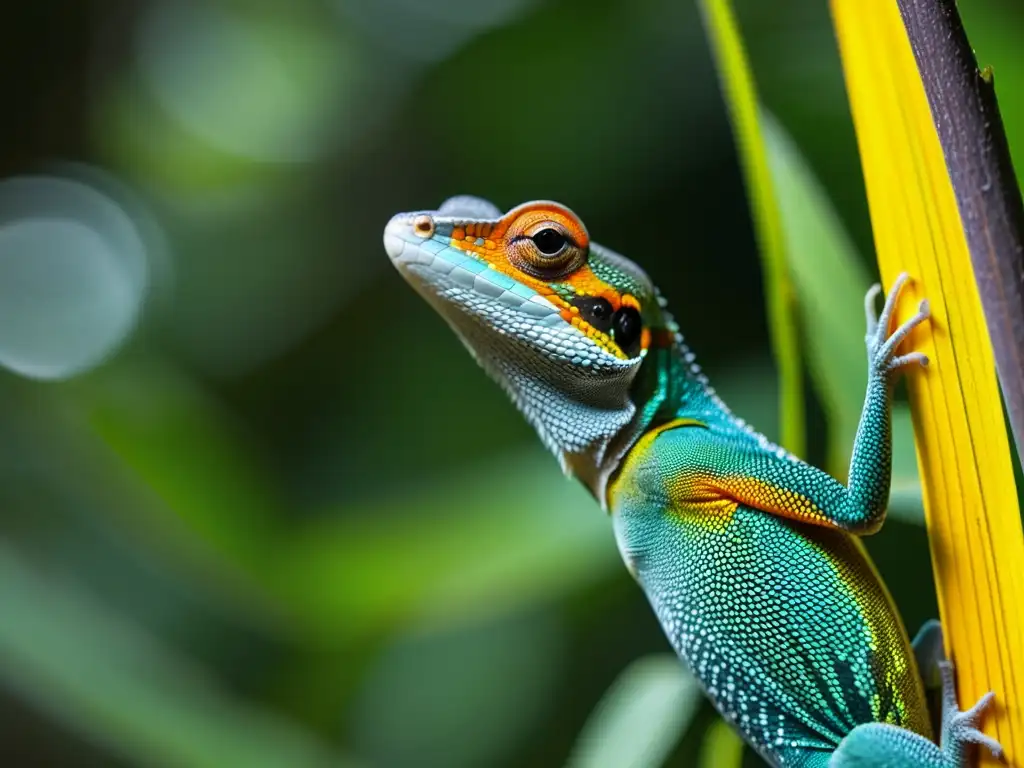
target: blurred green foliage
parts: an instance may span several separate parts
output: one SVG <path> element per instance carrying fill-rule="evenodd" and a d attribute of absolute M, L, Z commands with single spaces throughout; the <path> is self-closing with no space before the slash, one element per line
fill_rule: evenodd
<path fill-rule="evenodd" d="M 0 375 L 0 762 L 6 765 L 491 766 L 598 764 L 616 754 L 636 765 L 690 765 L 735 747 L 714 730 L 711 710 L 661 655 L 668 649 L 654 618 L 620 562 L 607 520 L 584 491 L 564 479 L 504 395 L 485 378 L 448 330 L 388 266 L 379 237 L 394 211 L 431 207 L 455 192 L 480 194 L 505 207 L 536 197 L 560 199 L 582 214 L 595 238 L 641 262 L 657 281 L 719 392 L 747 420 L 777 438 L 775 374 L 768 353 L 761 275 L 732 140 L 695 6 L 663 0 L 496 0 L 484 10 L 468 0 L 315 0 L 281 5 L 245 0 L 16 4 L 3 27 L 5 108 L 0 175 L 69 174 L 118 203 L 146 241 L 148 282 L 135 334 L 99 368 L 59 383 Z M 783 167 L 783 218 L 821 248 L 800 250 L 794 273 L 811 381 L 809 459 L 840 471 L 861 392 L 861 291 L 874 270 L 863 189 L 826 4 L 810 0 L 736 3 L 764 102 L 776 117 L 768 133 L 773 161 Z M 869 543 L 912 629 L 936 612 L 905 410 L 898 415 L 894 520 Z M 978 0 L 962 10 L 981 61 L 993 64 L 1012 147 L 1024 146 L 1024 10 L 1011 0 Z M 17 331 L 0 328 L 0 352 Z M 639 752 L 634 722 L 649 731 Z"/>

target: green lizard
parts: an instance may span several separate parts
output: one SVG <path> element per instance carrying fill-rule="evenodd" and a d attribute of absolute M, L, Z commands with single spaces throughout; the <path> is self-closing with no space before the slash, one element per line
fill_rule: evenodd
<path fill-rule="evenodd" d="M 434 210 L 396 215 L 385 228 L 384 247 L 403 277 L 439 312 L 486 371 L 506 390 L 568 474 L 578 478 L 610 514 L 622 558 L 645 592 L 675 650 L 700 681 L 717 709 L 772 766 L 965 766 L 969 744 L 980 743 L 999 756 L 999 744 L 976 729 L 992 697 L 989 693 L 967 712 L 958 712 L 951 666 L 926 649 L 923 664 L 940 666 L 944 687 L 940 747 L 934 743 L 918 661 L 888 593 L 856 536 L 875 532 L 883 523 L 890 483 L 890 406 L 892 381 L 900 367 L 928 362 L 921 353 L 895 354 L 901 341 L 929 316 L 926 301 L 912 319 L 888 333 L 905 275 L 892 287 L 880 316 L 875 313 L 878 285 L 866 297 L 869 383 L 846 486 L 774 445 L 731 413 L 709 386 L 650 279 L 634 263 L 590 241 L 584 225 L 569 209 L 552 202 L 525 203 L 503 215 L 491 202 L 459 196 Z M 934 623 L 922 632 L 918 650 L 942 646 Z"/>

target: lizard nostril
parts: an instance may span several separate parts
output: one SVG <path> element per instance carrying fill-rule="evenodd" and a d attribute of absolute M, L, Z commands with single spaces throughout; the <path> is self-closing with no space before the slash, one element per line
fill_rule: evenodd
<path fill-rule="evenodd" d="M 424 238 L 428 238 L 432 236 L 434 232 L 434 223 L 432 217 L 425 215 L 420 215 L 415 218 L 413 222 L 413 229 L 416 235 Z"/>

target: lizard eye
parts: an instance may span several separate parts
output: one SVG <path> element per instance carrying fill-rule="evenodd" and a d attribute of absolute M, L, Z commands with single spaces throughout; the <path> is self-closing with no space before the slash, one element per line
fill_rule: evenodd
<path fill-rule="evenodd" d="M 633 306 L 624 306 L 614 313 L 612 321 L 612 337 L 623 353 L 631 358 L 637 357 L 640 353 L 642 329 L 642 320 L 639 312 Z"/>
<path fill-rule="evenodd" d="M 586 250 L 580 246 L 560 223 L 552 221 L 540 221 L 512 240 L 509 252 L 510 259 L 517 268 L 535 277 L 548 280 L 557 278 L 578 269 L 586 260 Z"/>

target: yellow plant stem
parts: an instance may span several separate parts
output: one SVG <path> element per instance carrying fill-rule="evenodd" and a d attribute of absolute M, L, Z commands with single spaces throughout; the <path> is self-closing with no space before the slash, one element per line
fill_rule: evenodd
<path fill-rule="evenodd" d="M 927 296 L 931 303 L 932 322 L 912 335 L 907 347 L 925 352 L 932 362 L 928 369 L 911 371 L 908 377 L 929 538 L 947 651 L 957 667 L 960 707 L 970 706 L 988 690 L 995 691 L 997 704 L 986 720 L 985 731 L 1001 741 L 1011 766 L 1024 758 L 1024 542 L 1010 451 L 992 353 L 959 214 L 933 120 L 909 42 L 895 0 L 832 0 L 831 4 L 860 150 L 883 283 L 890 286 L 898 273 L 908 271 L 917 281 L 901 304 L 900 320 L 916 311 L 916 299 Z"/>

